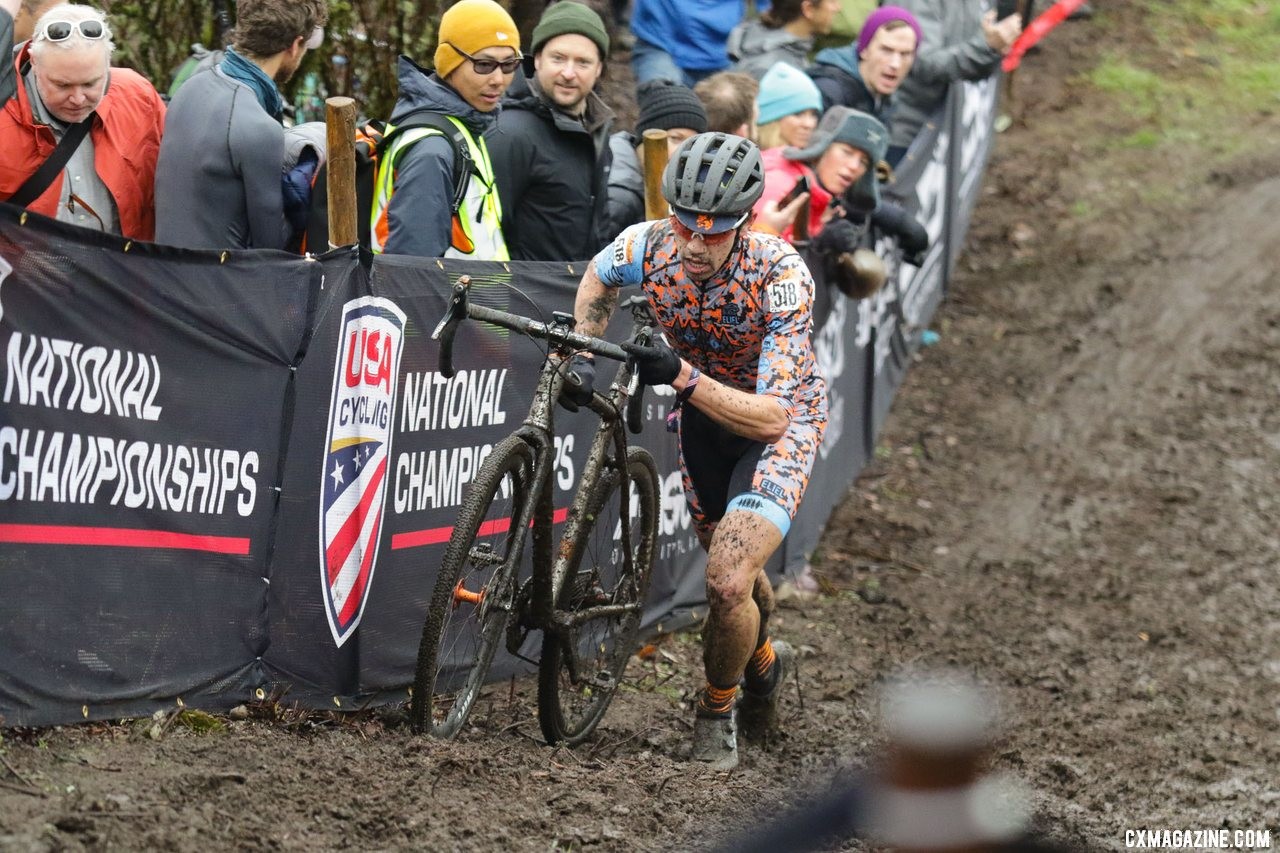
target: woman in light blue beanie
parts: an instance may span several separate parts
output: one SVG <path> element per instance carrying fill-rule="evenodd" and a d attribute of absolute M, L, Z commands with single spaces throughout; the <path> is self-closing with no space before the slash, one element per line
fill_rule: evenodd
<path fill-rule="evenodd" d="M 757 103 L 759 111 L 758 141 L 762 150 L 782 146 L 805 147 L 818 123 L 821 107 L 821 94 L 815 83 L 802 71 L 786 63 L 780 62 L 771 67 L 761 79 Z"/>

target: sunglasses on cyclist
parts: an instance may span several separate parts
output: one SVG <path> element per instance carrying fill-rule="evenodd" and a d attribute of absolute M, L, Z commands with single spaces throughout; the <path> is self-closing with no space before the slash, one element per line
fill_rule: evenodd
<path fill-rule="evenodd" d="M 519 53 L 507 60 L 498 60 L 481 57 L 475 57 L 460 49 L 451 43 L 445 42 L 458 53 L 471 62 L 475 73 L 481 76 L 486 76 L 499 69 L 506 75 L 513 74 L 521 65 L 524 57 Z"/>
<path fill-rule="evenodd" d="M 77 32 L 84 38 L 88 40 L 98 40 L 104 38 L 106 34 L 106 28 L 102 22 L 94 20 L 84 20 L 79 22 L 57 21 L 48 22 L 36 35 L 37 40 L 41 39 L 51 42 L 61 42 L 70 38 L 73 32 Z"/>
<path fill-rule="evenodd" d="M 673 231 L 679 239 L 686 242 L 692 240 L 694 236 L 701 237 L 704 243 L 709 246 L 716 246 L 724 244 L 734 238 L 737 233 L 737 226 L 723 232 L 708 234 L 690 228 L 678 219 L 676 215 L 671 215 L 670 220 Z"/>

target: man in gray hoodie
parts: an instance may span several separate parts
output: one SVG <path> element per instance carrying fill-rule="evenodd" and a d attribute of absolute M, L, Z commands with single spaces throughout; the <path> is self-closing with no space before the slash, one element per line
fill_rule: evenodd
<path fill-rule="evenodd" d="M 304 216 L 305 202 L 298 200 L 295 210 L 285 211 L 285 132 L 282 124 L 283 98 L 278 87 L 291 79 L 308 49 L 319 45 L 328 13 L 325 0 L 238 0 L 235 42 L 217 66 L 188 80 L 173 99 L 168 111 L 156 171 L 156 242 L 196 249 L 256 248 L 283 249 L 298 228 L 296 214 Z"/>
<path fill-rule="evenodd" d="M 777 62 L 785 62 L 803 71 L 807 67 L 816 36 L 828 34 L 841 7 L 840 0 L 774 0 L 770 8 L 758 18 L 740 23 L 730 34 L 727 46 L 730 57 L 734 63 L 731 70 L 750 74 L 758 80 Z"/>
<path fill-rule="evenodd" d="M 824 49 L 817 54 L 814 65 L 807 71 L 823 95 L 824 110 L 840 104 L 869 114 L 891 129 L 895 104 L 895 94 L 909 72 L 922 41 L 921 30 L 912 13 L 900 6 L 888 5 L 876 9 L 863 24 L 856 42 L 845 47 Z"/>
<path fill-rule="evenodd" d="M 899 0 L 902 6 L 913 13 L 921 29 L 921 47 L 906 79 L 899 90 L 897 110 L 890 128 L 892 139 L 890 162 L 895 163 L 933 113 L 942 105 L 952 81 L 981 80 L 996 72 L 1003 58 L 1021 33 L 1021 16 L 1015 13 L 998 20 L 994 10 L 985 11 L 979 0 Z"/>

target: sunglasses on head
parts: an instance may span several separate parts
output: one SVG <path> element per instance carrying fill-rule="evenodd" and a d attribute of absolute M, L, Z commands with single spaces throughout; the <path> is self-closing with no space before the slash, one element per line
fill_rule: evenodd
<path fill-rule="evenodd" d="M 474 71 L 481 76 L 486 76 L 499 69 L 506 75 L 513 74 L 521 65 L 524 57 L 518 53 L 510 59 L 502 60 L 473 56 L 462 50 L 451 43 L 446 42 L 453 49 L 472 63 Z"/>
<path fill-rule="evenodd" d="M 700 237 L 706 245 L 711 246 L 720 245 L 732 239 L 737 234 L 737 227 L 716 234 L 705 234 L 689 228 L 673 214 L 670 219 L 674 233 L 681 241 L 691 241 L 695 235 Z"/>
<path fill-rule="evenodd" d="M 94 20 L 84 20 L 79 22 L 57 21 L 52 21 L 48 23 L 37 33 L 36 38 L 54 42 L 66 41 L 74 32 L 78 32 L 83 38 L 90 40 L 98 40 L 104 38 L 106 34 L 106 28 L 102 22 Z"/>

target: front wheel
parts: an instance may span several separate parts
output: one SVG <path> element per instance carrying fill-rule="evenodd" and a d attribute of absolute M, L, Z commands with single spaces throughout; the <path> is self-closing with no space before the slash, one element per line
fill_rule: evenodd
<path fill-rule="evenodd" d="M 658 477 L 652 457 L 644 448 L 631 447 L 626 456 L 629 520 L 625 530 L 622 517 L 623 477 L 617 466 L 603 469 L 585 504 L 586 514 L 572 543 L 564 583 L 557 604 L 558 610 L 571 613 L 608 605 L 635 605 L 633 610 L 593 618 L 576 627 L 544 632 L 538 691 L 540 726 L 548 743 L 578 744 L 590 736 L 606 710 L 623 677 L 628 660 L 635 648 L 654 557 L 659 512 Z"/>
<path fill-rule="evenodd" d="M 411 706 L 411 724 L 414 731 L 452 739 L 463 725 L 481 688 L 512 609 L 514 585 L 527 530 L 515 523 L 534 494 L 531 450 L 525 442 L 512 435 L 495 447 L 480 469 L 462 505 L 440 567 L 420 645 Z"/>

